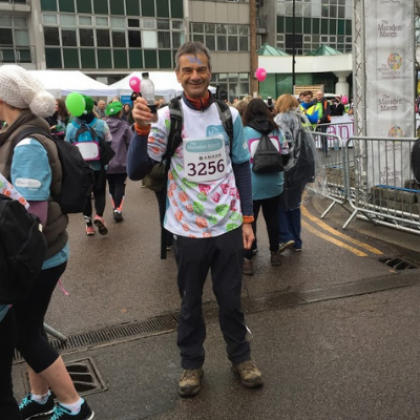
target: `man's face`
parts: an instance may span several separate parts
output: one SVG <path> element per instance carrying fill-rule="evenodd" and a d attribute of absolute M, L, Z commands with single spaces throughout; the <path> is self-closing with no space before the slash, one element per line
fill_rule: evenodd
<path fill-rule="evenodd" d="M 310 103 L 312 100 L 312 95 L 305 95 L 307 96 L 303 96 L 303 102 L 308 103 Z"/>
<path fill-rule="evenodd" d="M 196 56 L 191 54 L 181 55 L 179 59 L 179 71 L 176 71 L 178 82 L 182 84 L 185 94 L 193 99 L 199 99 L 205 97 L 211 78 L 211 73 L 209 68 L 208 57 L 204 54 L 197 54 Z"/>
<path fill-rule="evenodd" d="M 322 92 L 318 92 L 317 91 L 316 96 L 317 101 L 321 101 L 323 97 L 323 93 Z"/>
<path fill-rule="evenodd" d="M 100 109 L 104 109 L 105 107 L 105 103 L 104 101 L 100 101 L 98 104 L 98 106 Z"/>

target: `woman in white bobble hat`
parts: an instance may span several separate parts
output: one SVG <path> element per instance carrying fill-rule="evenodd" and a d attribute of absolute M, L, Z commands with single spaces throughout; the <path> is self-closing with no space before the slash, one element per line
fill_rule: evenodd
<path fill-rule="evenodd" d="M 40 134 L 28 135 L 23 139 L 19 139 L 20 133 L 30 127 L 35 127 L 49 133 L 49 127 L 44 118 L 53 114 L 55 109 L 55 98 L 47 92 L 39 81 L 24 69 L 16 65 L 5 65 L 0 67 L 0 120 L 6 121 L 7 127 L 0 132 L 0 171 L 29 203 L 29 211 L 39 217 L 43 226 L 43 232 L 48 245 L 46 258 L 36 286 L 27 298 L 14 306 L 18 333 L 17 348 L 27 363 L 31 392 L 20 404 L 20 415 L 23 420 L 51 414 L 50 420 L 93 420 L 94 414 L 87 404 L 77 393 L 61 357 L 49 343 L 43 328 L 43 321 L 53 292 L 59 279 L 65 270 L 69 253 L 68 249 L 66 228 L 68 223 L 68 216 L 62 213 L 59 204 L 52 199 L 51 195 L 59 194 L 61 187 L 61 167 L 54 142 Z M 60 402 L 55 406 L 50 388 Z"/>

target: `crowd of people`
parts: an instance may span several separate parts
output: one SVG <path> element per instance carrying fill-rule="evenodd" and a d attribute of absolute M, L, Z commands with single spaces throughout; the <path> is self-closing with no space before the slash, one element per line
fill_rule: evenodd
<path fill-rule="evenodd" d="M 257 388 L 263 384 L 263 376 L 252 357 L 245 318 L 241 308 L 242 275 L 254 275 L 253 259 L 259 250 L 257 244 L 257 219 L 261 208 L 267 228 L 270 260 L 274 267 L 281 265 L 286 249 L 297 253 L 302 251 L 300 204 L 305 185 L 314 180 L 317 157 L 307 109 L 290 94 L 281 95 L 270 107 L 262 98 L 247 97 L 226 108 L 209 90 L 211 75 L 211 56 L 206 46 L 198 42 L 187 42 L 176 53 L 176 75 L 184 90 L 179 102 L 178 116 L 182 123 L 177 134 L 172 126 L 174 110 L 163 104 L 154 114 L 140 94 L 131 105 L 123 104 L 116 98 L 108 104 L 100 100 L 96 107 L 92 98 L 84 97 L 85 111 L 79 116 L 69 115 L 62 100 L 53 98 L 34 77 L 18 66 L 8 65 L 0 67 L 0 119 L 6 123 L 0 134 L 0 174 L 5 178 L 1 185 L 27 200 L 29 212 L 37 216 L 43 225 L 48 248 L 42 271 L 36 286 L 23 301 L 12 305 L 0 304 L 0 410 L 10 420 L 24 420 L 52 414 L 51 420 L 90 420 L 95 416 L 86 401 L 78 395 L 62 359 L 48 342 L 43 323 L 54 288 L 65 269 L 69 254 L 67 232 L 68 218 L 54 198 L 62 175 L 57 155 L 49 155 L 52 140 L 47 136 L 28 136 L 16 144 L 15 140 L 23 129 L 29 126 L 42 127 L 58 139 L 76 144 L 93 172 L 94 186 L 83 212 L 87 236 L 109 233 L 104 217 L 106 186 L 108 181 L 115 222 L 121 222 L 127 176 L 133 180 L 143 180 L 158 163 L 171 162 L 165 172 L 165 186 L 158 198 L 161 224 L 167 234 L 167 249 L 173 249 L 178 268 L 177 281 L 181 302 L 177 341 L 183 370 L 178 389 L 181 397 L 192 397 L 200 392 L 204 370 L 206 329 L 202 312 L 202 291 L 209 270 L 219 309 L 219 320 L 232 370 L 246 388 Z M 12 358 L 15 345 L 27 363 L 31 391 L 18 406 L 13 396 L 11 378 Z M 86 127 L 111 145 L 115 155 L 106 165 L 92 155 L 79 136 L 81 127 Z M 317 101 L 318 123 L 328 114 L 322 99 Z M 168 154 L 168 143 L 176 141 L 173 156 Z M 268 164 L 267 155 L 275 164 Z M 52 392 L 59 402 L 54 402 Z"/>

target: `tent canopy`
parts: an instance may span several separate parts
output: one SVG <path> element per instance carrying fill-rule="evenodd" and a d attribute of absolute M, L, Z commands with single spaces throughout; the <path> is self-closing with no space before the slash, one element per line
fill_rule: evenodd
<path fill-rule="evenodd" d="M 333 48 L 326 45 L 321 45 L 319 48 L 314 50 L 307 54 L 305 55 L 310 56 L 323 56 L 328 55 L 330 56 L 335 55 L 339 55 L 343 54 L 341 52 L 336 50 Z"/>
<path fill-rule="evenodd" d="M 270 44 L 264 43 L 256 53 L 260 56 L 289 56 L 289 54 L 278 48 L 268 45 Z"/>
<path fill-rule="evenodd" d="M 88 96 L 105 97 L 118 95 L 118 90 L 97 81 L 89 77 L 80 71 L 54 70 L 28 70 L 32 75 L 41 81 L 47 91 L 57 98 L 59 97 L 66 96 L 73 92 L 77 92 Z"/>
<path fill-rule="evenodd" d="M 156 95 L 164 97 L 166 101 L 167 101 L 183 92 L 183 87 L 178 81 L 174 71 L 165 72 L 161 71 L 154 72 L 148 72 L 150 80 L 154 83 Z M 137 71 L 130 74 L 121 80 L 111 85 L 110 87 L 118 90 L 120 95 L 131 95 L 132 90 L 129 84 L 130 79 L 135 76 L 142 80 L 142 74 L 143 72 Z M 215 92 L 216 88 L 212 87 L 208 88 L 213 92 Z"/>

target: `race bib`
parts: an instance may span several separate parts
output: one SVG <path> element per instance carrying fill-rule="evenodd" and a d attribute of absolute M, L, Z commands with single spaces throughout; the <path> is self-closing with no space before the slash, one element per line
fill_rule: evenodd
<path fill-rule="evenodd" d="M 81 153 L 82 156 L 85 161 L 92 161 L 99 160 L 100 158 L 99 144 L 95 141 L 89 141 L 87 142 L 80 142 L 74 143 Z"/>
<path fill-rule="evenodd" d="M 187 180 L 198 183 L 205 183 L 217 180 L 223 177 L 227 171 L 227 166 L 226 151 L 224 139 L 222 136 L 215 136 L 202 139 L 184 139 L 184 166 Z"/>

